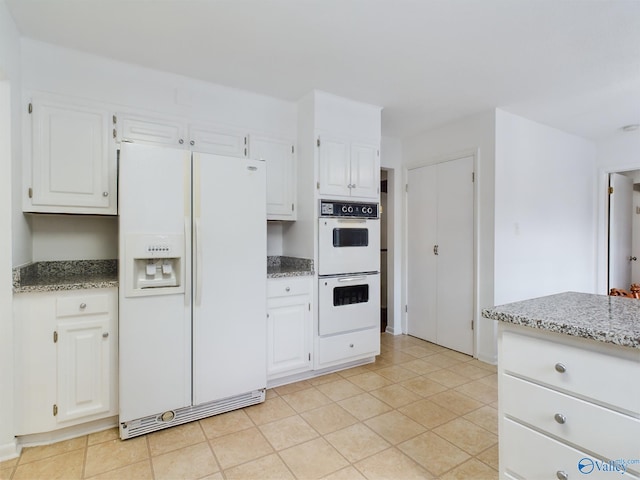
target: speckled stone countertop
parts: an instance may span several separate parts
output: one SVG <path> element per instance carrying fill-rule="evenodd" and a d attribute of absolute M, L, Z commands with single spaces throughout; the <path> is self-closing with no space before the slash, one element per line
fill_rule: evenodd
<path fill-rule="evenodd" d="M 13 269 L 13 293 L 34 292 L 42 292 L 99 288 L 118 287 L 117 260 L 75 260 L 73 261 L 54 261 L 36 262 Z"/>
<path fill-rule="evenodd" d="M 558 294 L 507 304 L 483 310 L 482 315 L 486 318 L 553 332 L 634 348 L 640 349 L 640 300 L 611 296 L 571 292 Z"/>
<path fill-rule="evenodd" d="M 269 256 L 267 259 L 267 278 L 295 277 L 296 276 L 309 276 L 314 274 L 314 269 L 313 260 L 311 259 L 283 256 Z"/>

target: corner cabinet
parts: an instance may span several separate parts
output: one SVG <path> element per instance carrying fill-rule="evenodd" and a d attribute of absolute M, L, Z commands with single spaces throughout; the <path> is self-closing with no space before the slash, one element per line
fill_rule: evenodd
<path fill-rule="evenodd" d="M 351 197 L 362 199 L 379 199 L 380 168 L 379 146 L 373 143 L 355 142 L 345 138 L 334 137 L 329 135 L 321 135 L 316 142 L 319 152 L 319 192 L 321 196 L 328 196 Z"/>
<path fill-rule="evenodd" d="M 43 94 L 32 95 L 27 107 L 29 139 L 25 154 L 29 160 L 25 166 L 23 210 L 27 212 L 58 213 L 105 214 L 115 215 L 117 211 L 117 195 L 116 191 L 117 169 L 115 142 L 114 117 L 108 109 L 96 104 L 80 100 Z"/>
<path fill-rule="evenodd" d="M 267 280 L 267 381 L 311 370 L 312 366 L 311 346 L 312 346 L 311 277 L 302 277 L 272 278 Z"/>
<path fill-rule="evenodd" d="M 567 479 L 583 477 L 588 478 L 610 478 L 624 473 L 623 478 L 637 478 L 640 474 L 640 443 L 640 384 L 636 381 L 640 376 L 640 350 L 579 338 L 500 323 L 498 340 L 499 352 L 498 380 L 499 390 L 499 444 L 500 478 L 550 478 Z"/>
<path fill-rule="evenodd" d="M 117 415 L 118 410 L 117 403 L 117 288 L 34 293 L 14 294 L 14 310 L 16 357 L 16 434 L 23 435 L 48 432 L 82 423 Z"/>
<path fill-rule="evenodd" d="M 259 160 L 265 160 L 267 167 L 267 220 L 296 220 L 296 213 L 295 200 L 296 196 L 295 179 L 295 150 L 293 141 L 261 136 L 250 135 L 250 157 Z"/>

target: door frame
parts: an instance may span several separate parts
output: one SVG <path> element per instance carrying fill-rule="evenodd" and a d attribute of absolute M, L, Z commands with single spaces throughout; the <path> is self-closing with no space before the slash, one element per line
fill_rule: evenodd
<path fill-rule="evenodd" d="M 405 190 L 402 197 L 402 216 L 403 223 L 402 232 L 403 236 L 402 249 L 402 300 L 403 304 L 401 324 L 402 333 L 406 334 L 408 330 L 408 241 L 409 224 L 408 219 L 408 178 L 409 170 L 435 165 L 468 157 L 473 157 L 473 170 L 475 176 L 473 186 L 473 277 L 474 281 L 472 305 L 473 311 L 473 357 L 477 359 L 479 331 L 479 320 L 481 316 L 479 309 L 479 269 L 478 265 L 479 237 L 479 222 L 478 215 L 479 187 L 481 179 L 478 173 L 479 148 L 466 149 L 451 153 L 428 158 L 424 160 L 404 165 L 402 171 Z"/>
<path fill-rule="evenodd" d="M 597 190 L 598 188 L 597 202 L 596 251 L 596 294 L 608 295 L 608 275 L 609 267 L 608 263 L 609 241 L 608 228 L 609 230 L 609 200 L 608 196 L 609 176 L 612 173 L 619 173 L 640 170 L 640 163 L 631 163 L 616 167 L 609 166 L 599 168 L 597 178 Z"/>

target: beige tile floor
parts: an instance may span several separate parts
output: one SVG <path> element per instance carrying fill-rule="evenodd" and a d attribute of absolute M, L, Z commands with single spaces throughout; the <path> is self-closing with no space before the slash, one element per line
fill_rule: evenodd
<path fill-rule="evenodd" d="M 381 334 L 381 354 L 375 363 L 268 390 L 265 403 L 121 442 L 114 429 L 46 446 L 25 448 L 19 458 L 0 463 L 0 479 L 183 479 L 401 479 L 426 478 L 483 480 L 498 478 L 497 395 L 496 368 L 467 356 L 412 337 Z"/>

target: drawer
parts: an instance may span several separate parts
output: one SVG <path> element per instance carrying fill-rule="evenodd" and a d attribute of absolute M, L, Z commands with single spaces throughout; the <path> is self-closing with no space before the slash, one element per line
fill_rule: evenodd
<path fill-rule="evenodd" d="M 106 294 L 96 294 L 94 295 L 83 295 L 59 297 L 56 300 L 56 317 L 73 316 L 78 316 L 94 314 L 109 313 L 109 296 Z"/>
<path fill-rule="evenodd" d="M 380 350 L 380 333 L 377 328 L 373 328 L 344 334 L 318 338 L 318 361 L 320 366 L 328 365 L 359 358 L 360 357 L 373 356 L 379 354 Z"/>
<path fill-rule="evenodd" d="M 312 277 L 308 276 L 309 277 L 298 277 L 272 278 L 267 280 L 267 298 L 271 298 L 283 296 L 306 294 L 311 293 L 311 281 Z"/>
<path fill-rule="evenodd" d="M 508 419 L 503 419 L 503 427 L 500 439 L 500 478 L 549 479 L 563 478 L 574 479 L 578 478 L 599 479 L 621 478 L 638 480 L 637 476 L 627 471 L 624 476 L 620 478 L 621 471 L 613 471 L 612 464 L 606 462 Z M 610 437 L 614 434 L 607 431 L 600 431 L 601 435 Z M 578 468 L 579 463 L 584 466 L 582 473 Z M 614 456 L 615 460 L 623 458 L 619 456 Z M 566 477 L 562 476 L 560 472 L 564 472 Z"/>
<path fill-rule="evenodd" d="M 505 372 L 530 379 L 534 382 L 543 384 L 617 408 L 624 410 L 635 416 L 640 417 L 640 383 L 635 380 L 640 377 L 640 352 L 636 361 L 574 346 L 562 344 L 509 332 L 504 332 L 501 339 L 500 365 Z"/>
<path fill-rule="evenodd" d="M 508 375 L 500 376 L 501 405 L 503 414 L 535 427 L 561 439 L 585 449 L 602 455 L 607 458 L 640 458 L 640 420 L 619 413 L 608 409 Z M 556 414 L 565 417 L 556 419 Z M 604 434 L 604 432 L 615 432 L 615 434 Z"/>

